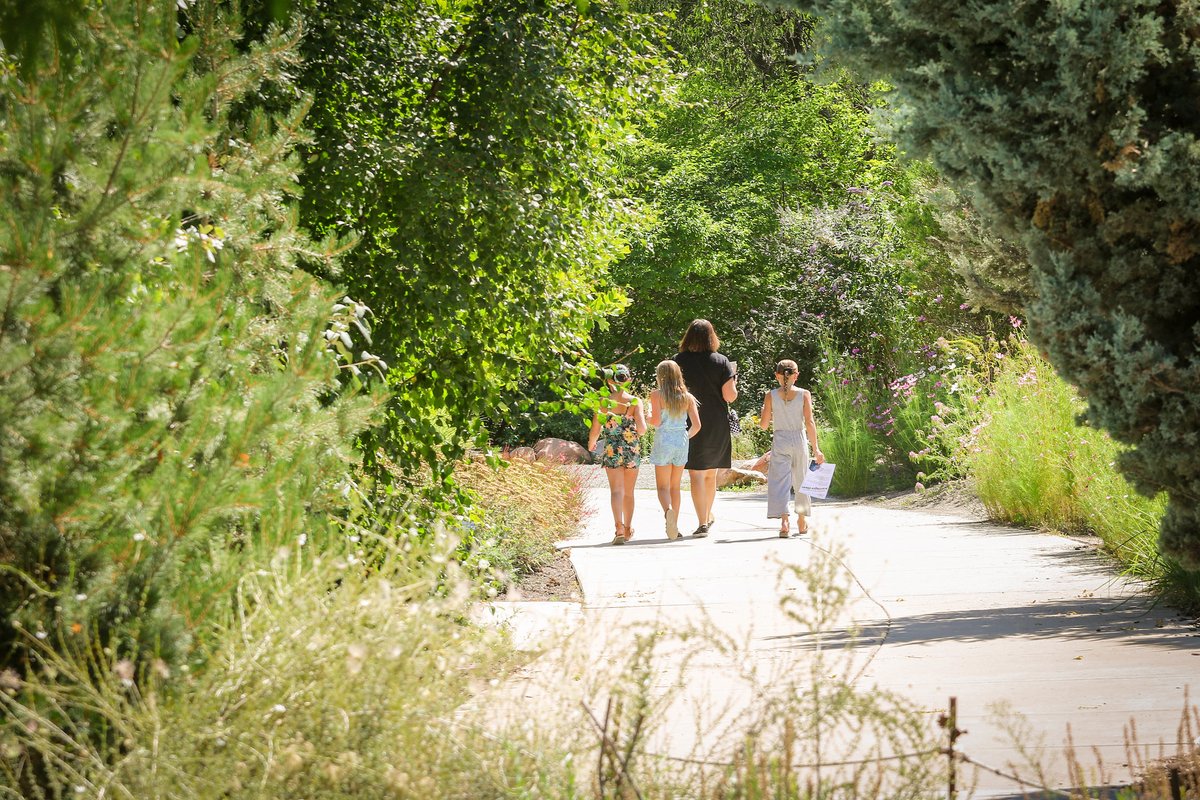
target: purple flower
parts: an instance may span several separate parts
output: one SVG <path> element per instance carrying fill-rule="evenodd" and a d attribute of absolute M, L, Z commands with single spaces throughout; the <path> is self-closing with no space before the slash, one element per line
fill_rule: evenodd
<path fill-rule="evenodd" d="M 922 323 L 926 321 L 926 317 L 925 315 L 921 315 L 915 320 L 919 323 Z"/>
<path fill-rule="evenodd" d="M 846 192 L 854 194 L 865 194 L 867 190 L 861 187 L 851 186 L 852 187 L 847 187 Z"/>
<path fill-rule="evenodd" d="M 882 188 L 883 187 L 892 187 L 894 184 L 894 182 L 890 180 L 886 180 L 881 183 Z"/>
<path fill-rule="evenodd" d="M 1019 328 L 1023 325 L 1022 320 L 1015 316 L 1009 316 L 1010 323 L 1014 329 Z"/>
<path fill-rule="evenodd" d="M 959 305 L 960 310 L 966 310 L 970 308 L 971 307 L 969 303 L 965 302 Z"/>

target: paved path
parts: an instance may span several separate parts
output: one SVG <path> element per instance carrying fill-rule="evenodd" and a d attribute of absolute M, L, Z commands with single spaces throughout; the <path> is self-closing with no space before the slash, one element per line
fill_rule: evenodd
<path fill-rule="evenodd" d="M 827 550 L 844 550 L 833 572 L 848 589 L 847 608 L 826 633 L 824 647 L 836 643 L 862 688 L 876 686 L 903 694 L 918 710 L 935 717 L 953 695 L 958 699 L 961 750 L 978 761 L 999 768 L 1024 763 L 988 707 L 1003 702 L 1025 717 L 1031 731 L 1020 738 L 1049 762 L 1049 777 L 1057 786 L 1071 785 L 1061 759 L 1067 726 L 1087 765 L 1097 751 L 1110 774 L 1089 776 L 1088 783 L 1127 778 L 1124 729 L 1132 718 L 1142 744 L 1165 742 L 1174 753 L 1186 687 L 1200 694 L 1200 635 L 1194 624 L 1152 604 L 1136 585 L 1119 577 L 1109 561 L 1078 540 L 995 525 L 967 516 L 842 503 L 820 504 L 814 518 L 815 537 L 778 539 L 776 522 L 765 519 L 765 497 L 760 493 L 719 493 L 714 513 L 719 521 L 710 537 L 667 542 L 653 491 L 638 490 L 634 542 L 614 548 L 605 489 L 588 489 L 595 510 L 582 537 L 567 543 L 585 596 L 582 630 L 606 632 L 604 648 L 610 660 L 624 632 L 673 629 L 698 622 L 730 643 L 724 650 L 712 646 L 668 648 L 657 673 L 662 688 L 680 684 L 672 669 L 686 670 L 686 690 L 671 701 L 664 737 L 655 746 L 679 755 L 696 754 L 697 744 L 713 744 L 699 729 L 736 729 L 740 713 L 755 700 L 755 683 L 800 679 L 815 642 L 796 617 L 814 608 L 798 574 L 781 574 L 782 564 L 813 567 Z M 983 771 L 977 775 L 977 797 L 1015 794 L 1019 786 Z M 684 531 L 696 526 L 685 493 Z M 796 600 L 789 613 L 779 602 L 785 597 Z"/>

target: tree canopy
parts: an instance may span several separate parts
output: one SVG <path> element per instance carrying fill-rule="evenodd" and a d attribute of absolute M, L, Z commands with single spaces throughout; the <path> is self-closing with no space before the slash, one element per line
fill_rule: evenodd
<path fill-rule="evenodd" d="M 390 416 L 380 443 L 407 468 L 422 463 L 437 466 L 482 432 L 483 416 L 514 412 L 532 378 L 557 386 L 570 385 L 586 360 L 592 327 L 623 306 L 621 293 L 604 288 L 607 267 L 626 250 L 625 233 L 636 224 L 637 208 L 619 193 L 611 144 L 625 136 L 637 109 L 652 101 L 660 87 L 659 22 L 652 14 L 631 13 L 619 2 L 496 2 L 407 0 L 366 5 L 348 0 L 323 0 L 312 10 L 312 30 L 305 43 L 305 83 L 316 96 L 308 122 L 314 133 L 304 177 L 303 219 L 319 233 L 357 234 L 361 241 L 343 260 L 343 280 L 376 313 L 376 350 L 389 363 Z"/>
<path fill-rule="evenodd" d="M 814 20 L 798 13 L 766 9 L 732 0 L 656 4 L 674 11 L 669 33 L 679 80 L 652 120 L 621 152 L 630 193 L 643 198 L 655 212 L 654 224 L 632 242 L 630 253 L 615 265 L 612 279 L 626 289 L 631 305 L 596 342 L 598 358 L 628 360 L 640 374 L 652 375 L 654 363 L 674 352 L 683 329 L 696 316 L 711 319 L 739 367 L 748 404 L 755 407 L 778 358 L 797 358 L 806 385 L 819 367 L 822 339 L 875 352 L 881 364 L 925 332 L 916 321 L 959 308 L 947 257 L 929 238 L 936 226 L 919 193 L 931 176 L 925 167 L 905 165 L 872 125 L 871 112 L 881 103 L 880 87 L 863 84 L 847 71 L 819 81 L 802 62 L 813 36 Z"/>

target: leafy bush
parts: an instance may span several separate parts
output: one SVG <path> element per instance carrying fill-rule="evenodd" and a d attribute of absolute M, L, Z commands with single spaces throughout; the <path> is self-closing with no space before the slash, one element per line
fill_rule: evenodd
<path fill-rule="evenodd" d="M 732 436 L 732 456 L 734 460 L 756 458 L 771 450 L 772 444 L 771 432 L 762 430 L 759 426 L 760 419 L 756 412 L 740 417 L 741 432 Z"/>
<path fill-rule="evenodd" d="M 945 359 L 942 350 L 935 346 L 923 346 L 910 351 L 854 348 L 839 352 L 826 343 L 814 392 L 814 405 L 822 424 L 821 447 L 828 461 L 837 464 L 833 488 L 837 493 L 853 495 L 880 489 L 912 485 L 918 468 L 913 460 L 923 443 L 936 400 L 951 391 L 947 376 L 956 366 Z"/>
<path fill-rule="evenodd" d="M 354 0 L 302 1 L 308 15 L 301 80 L 316 97 L 306 124 L 314 131 L 303 176 L 302 219 L 321 234 L 358 235 L 360 244 L 343 259 L 344 279 L 352 293 L 375 310 L 377 347 L 389 363 L 390 400 L 386 427 L 374 433 L 369 455 L 380 445 L 405 472 L 449 471 L 467 444 L 483 445 L 485 419 L 527 414 L 532 387 L 577 399 L 592 329 L 625 305 L 620 293 L 605 286 L 606 267 L 622 253 L 642 214 L 619 190 L 612 146 L 661 89 L 660 21 L 616 1 L 478 4 L 469 0 L 386 0 L 365 4 Z M 437 423 L 452 420 L 450 436 Z"/>
<path fill-rule="evenodd" d="M 20 20 L 20 33 L 42 43 L 27 59 L 0 52 L 0 187 L 5 224 L 0 227 L 0 294 L 7 300 L 0 324 L 0 663 L 24 671 L 30 647 L 39 641 L 69 649 L 85 641 L 140 664 L 157 657 L 175 669 L 198 643 L 201 620 L 225 603 L 247 563 L 303 535 L 317 536 L 340 501 L 335 487 L 355 455 L 350 442 L 367 423 L 371 404 L 346 397 L 337 375 L 369 360 L 350 355 L 359 309 L 297 267 L 332 256 L 300 231 L 288 202 L 298 165 L 294 153 L 302 106 L 271 116 L 253 109 L 253 93 L 268 80 L 285 83 L 297 34 L 273 29 L 263 40 L 239 46 L 241 22 L 219 3 L 177 4 L 119 0 L 86 7 L 70 26 L 42 30 L 36 14 Z"/>
<path fill-rule="evenodd" d="M 211 621 L 223 634 L 206 670 L 189 672 L 133 665 L 83 648 L 61 655 L 46 647 L 36 657 L 59 678 L 47 683 L 40 669 L 15 691 L 0 693 L 0 701 L 10 722 L 0 760 L 0 785 L 25 797 L 65 798 L 85 796 L 205 798 L 253 794 L 262 798 L 495 797 L 501 787 L 570 786 L 573 780 L 562 759 L 530 754 L 519 730 L 507 742 L 468 722 L 462 706 L 476 688 L 504 670 L 512 654 L 499 630 L 464 626 L 468 594 L 458 590 L 440 596 L 430 591 L 438 575 L 430 567 L 448 557 L 444 549 L 421 550 L 423 541 L 405 536 L 402 548 L 378 539 L 391 553 L 374 571 L 361 570 L 362 549 L 352 543 L 311 552 L 311 544 L 290 546 L 235 583 L 241 611 L 218 610 Z M 49 709 L 74 706 L 94 709 L 91 723 L 110 732 L 98 740 L 82 726 L 66 726 Z M 28 765 L 46 763 L 41 795 L 29 785 Z M 466 585 L 453 573 L 447 583 L 462 590 Z"/>

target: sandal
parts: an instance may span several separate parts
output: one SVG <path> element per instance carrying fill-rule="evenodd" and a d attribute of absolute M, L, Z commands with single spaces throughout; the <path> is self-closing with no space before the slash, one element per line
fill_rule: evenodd
<path fill-rule="evenodd" d="M 809 533 L 809 528 L 806 520 L 803 528 L 798 527 L 797 531 L 797 535 L 804 535 Z M 798 526 L 800 520 L 798 518 Z"/>
<path fill-rule="evenodd" d="M 632 539 L 634 532 L 631 526 L 625 526 L 625 531 L 624 540 L 627 542 Z"/>
<path fill-rule="evenodd" d="M 691 534 L 693 538 L 703 538 L 708 536 L 709 528 L 711 523 L 706 523 L 701 525 Z"/>
<path fill-rule="evenodd" d="M 624 545 L 626 538 L 622 531 L 623 525 L 617 523 L 614 537 L 611 543 L 613 545 Z"/>
<path fill-rule="evenodd" d="M 788 517 L 786 515 L 781 518 L 781 525 L 779 531 L 779 538 L 783 538 L 785 539 L 790 537 L 790 525 Z"/>

